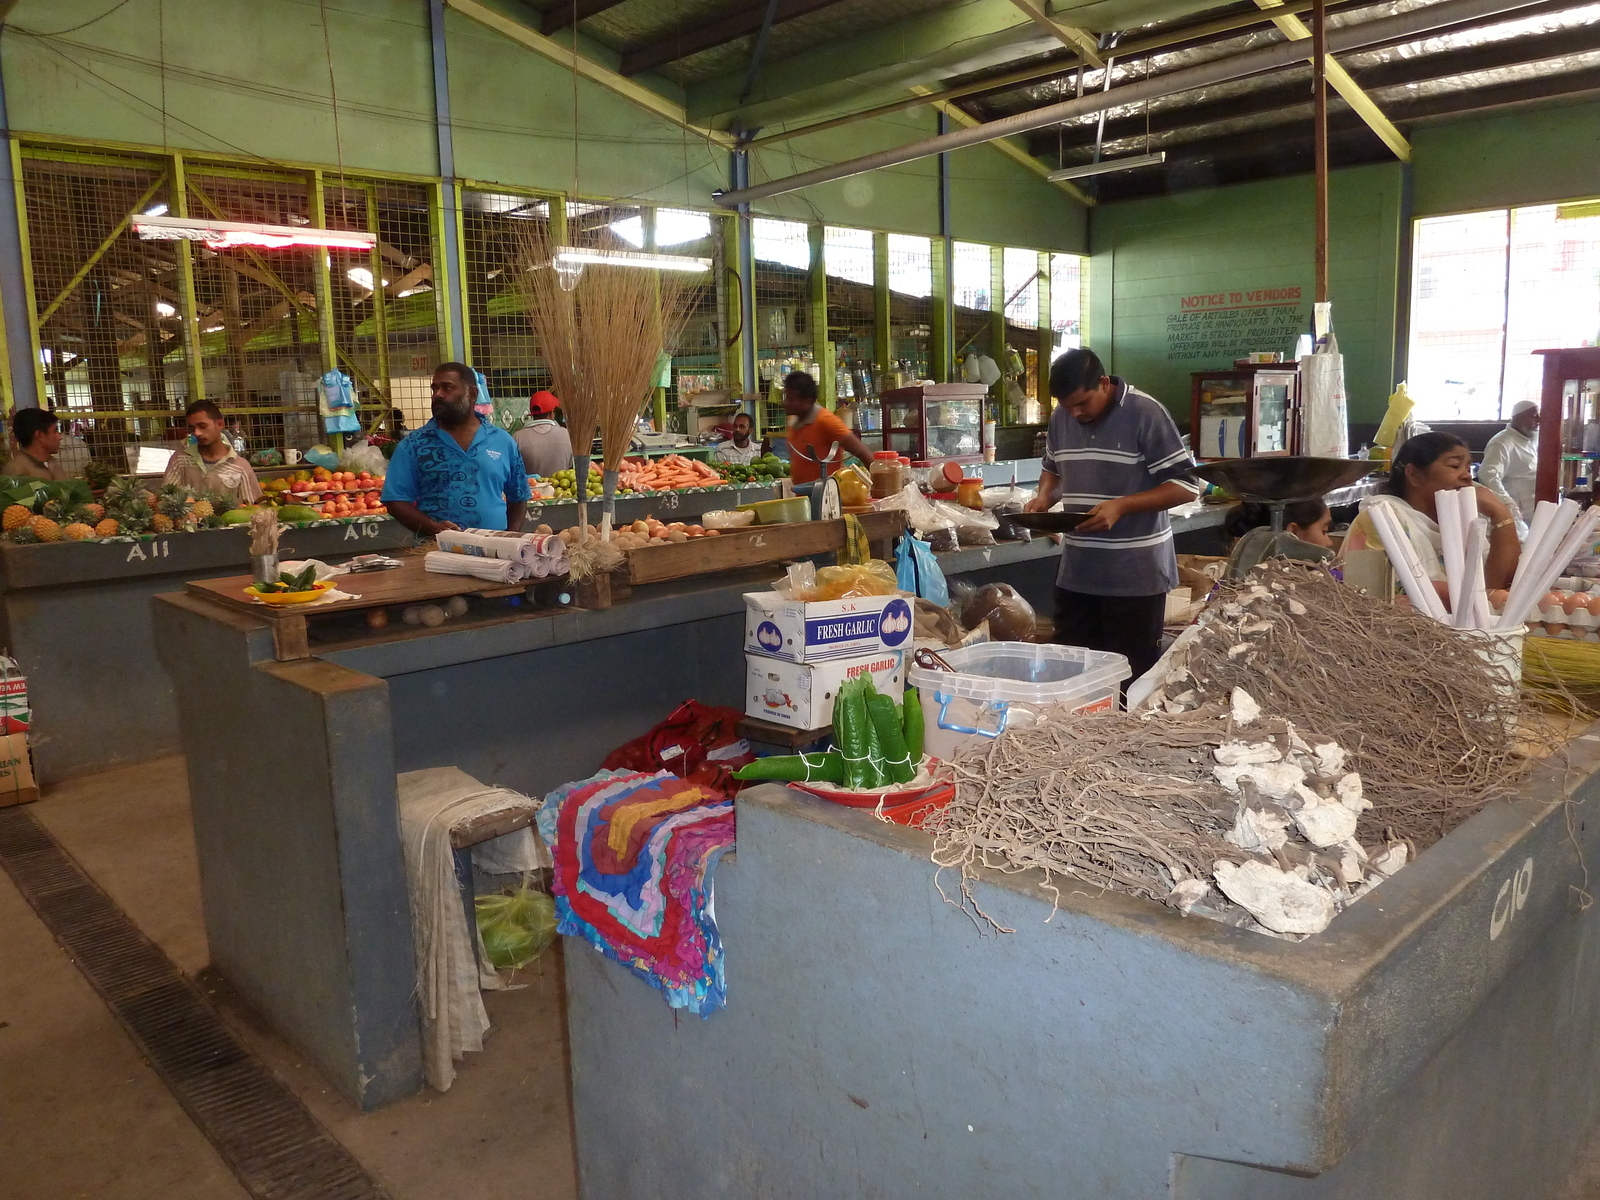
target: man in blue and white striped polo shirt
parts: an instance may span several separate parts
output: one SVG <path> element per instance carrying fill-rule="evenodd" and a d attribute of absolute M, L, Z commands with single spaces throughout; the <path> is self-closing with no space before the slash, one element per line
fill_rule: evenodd
<path fill-rule="evenodd" d="M 1106 372 L 1099 358 L 1086 347 L 1065 353 L 1051 365 L 1049 384 L 1058 405 L 1051 415 L 1039 491 L 1027 508 L 1040 512 L 1060 501 L 1067 511 L 1088 511 L 1089 518 L 1064 538 L 1055 594 L 1055 642 L 1126 655 L 1136 679 L 1159 658 L 1166 594 L 1178 584 L 1172 531 L 1167 510 L 1196 499 L 1200 487 L 1191 478 L 1193 461 L 1164 405 Z"/>

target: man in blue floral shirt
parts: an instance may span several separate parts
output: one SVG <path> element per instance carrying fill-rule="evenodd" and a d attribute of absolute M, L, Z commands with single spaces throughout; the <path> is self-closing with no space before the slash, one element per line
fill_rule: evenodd
<path fill-rule="evenodd" d="M 531 493 L 519 449 L 510 434 L 484 420 L 473 410 L 479 394 L 473 370 L 462 363 L 446 362 L 435 370 L 432 380 L 432 420 L 403 439 L 395 449 L 381 496 L 391 515 L 424 538 L 457 529 L 520 530 Z"/>

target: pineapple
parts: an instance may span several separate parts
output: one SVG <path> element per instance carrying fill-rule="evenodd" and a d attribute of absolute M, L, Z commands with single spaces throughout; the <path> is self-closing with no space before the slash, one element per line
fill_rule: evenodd
<path fill-rule="evenodd" d="M 72 541 L 82 541 L 94 536 L 94 529 L 88 524 L 79 521 L 75 521 L 65 526 L 62 530 L 63 536 Z"/>
<path fill-rule="evenodd" d="M 106 517 L 105 507 L 98 503 L 89 503 L 80 507 L 79 512 L 84 515 L 90 525 L 97 524 Z"/>
<path fill-rule="evenodd" d="M 177 528 L 193 528 L 193 518 L 189 506 L 193 498 L 193 491 L 180 485 L 166 485 L 159 491 L 156 502 L 156 514 L 152 521 L 156 533 L 168 533 Z"/>
<path fill-rule="evenodd" d="M 175 526 L 173 520 L 163 513 L 157 512 L 151 519 L 151 530 L 158 534 L 172 533 Z"/>
<path fill-rule="evenodd" d="M 59 499 L 50 498 L 38 503 L 36 509 L 37 514 L 59 524 L 66 520 L 66 505 Z"/>
<path fill-rule="evenodd" d="M 121 533 L 121 527 L 115 519 L 105 518 L 96 523 L 93 531 L 96 537 L 107 538 L 116 536 Z"/>
<path fill-rule="evenodd" d="M 12 532 L 27 525 L 33 515 L 27 507 L 19 504 L 13 504 L 6 507 L 0 517 L 0 524 L 5 532 Z"/>
<path fill-rule="evenodd" d="M 61 538 L 61 526 L 51 518 L 40 515 L 32 518 L 28 523 L 28 527 L 40 542 L 55 542 Z"/>
<path fill-rule="evenodd" d="M 132 476 L 119 476 L 110 483 L 105 490 L 104 501 L 108 514 L 115 515 L 137 502 L 148 502 L 150 493 Z"/>
<path fill-rule="evenodd" d="M 204 521 L 216 515 L 215 508 L 209 500 L 199 499 L 194 501 L 190 510 L 194 518 L 198 521 Z"/>
<path fill-rule="evenodd" d="M 120 512 L 119 522 L 125 532 L 131 534 L 141 534 L 151 531 L 155 515 L 147 502 L 141 499 L 136 499 L 125 505 Z"/>
<path fill-rule="evenodd" d="M 39 539 L 37 535 L 29 525 L 25 525 L 12 530 L 8 535 L 11 541 L 18 544 L 29 544 L 38 543 Z"/>

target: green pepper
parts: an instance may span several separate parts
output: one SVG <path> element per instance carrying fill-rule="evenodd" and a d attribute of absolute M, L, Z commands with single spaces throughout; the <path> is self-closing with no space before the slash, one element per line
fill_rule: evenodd
<path fill-rule="evenodd" d="M 865 731 L 868 761 L 867 765 L 871 778 L 868 787 L 882 787 L 892 781 L 885 769 L 885 751 L 876 723 L 872 715 L 872 701 L 880 697 L 869 674 L 863 674 L 859 679 L 859 715 L 855 718 L 860 720 Z"/>
<path fill-rule="evenodd" d="M 852 680 L 841 686 L 835 701 L 834 714 L 834 745 L 843 758 L 847 785 L 855 790 L 873 786 L 875 773 L 871 767 L 868 729 L 870 725 L 858 681 Z"/>
<path fill-rule="evenodd" d="M 903 709 L 903 730 L 905 744 L 914 769 L 919 770 L 924 751 L 925 728 L 919 690 L 907 684 Z"/>
<path fill-rule="evenodd" d="M 741 780 L 758 780 L 845 783 L 845 762 L 841 755 L 832 752 L 759 758 L 734 772 L 734 778 Z"/>
<path fill-rule="evenodd" d="M 867 700 L 867 709 L 881 748 L 881 769 L 887 783 L 904 783 L 910 781 L 916 773 L 908 754 L 902 729 L 896 720 L 893 702 L 889 697 L 875 692 Z"/>

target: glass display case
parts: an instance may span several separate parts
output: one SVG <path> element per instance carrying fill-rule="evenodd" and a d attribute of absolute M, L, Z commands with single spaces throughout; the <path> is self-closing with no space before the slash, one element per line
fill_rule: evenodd
<path fill-rule="evenodd" d="M 948 459 L 971 462 L 983 461 L 988 433 L 984 418 L 984 404 L 989 391 L 980 383 L 927 384 L 884 391 L 881 402 L 881 423 L 885 449 L 894 450 L 915 460 Z"/>
<path fill-rule="evenodd" d="M 1299 453 L 1301 426 L 1300 384 L 1298 368 L 1293 364 L 1236 365 L 1236 367 L 1192 374 L 1191 449 L 1200 462 L 1232 458 L 1293 455 Z"/>

